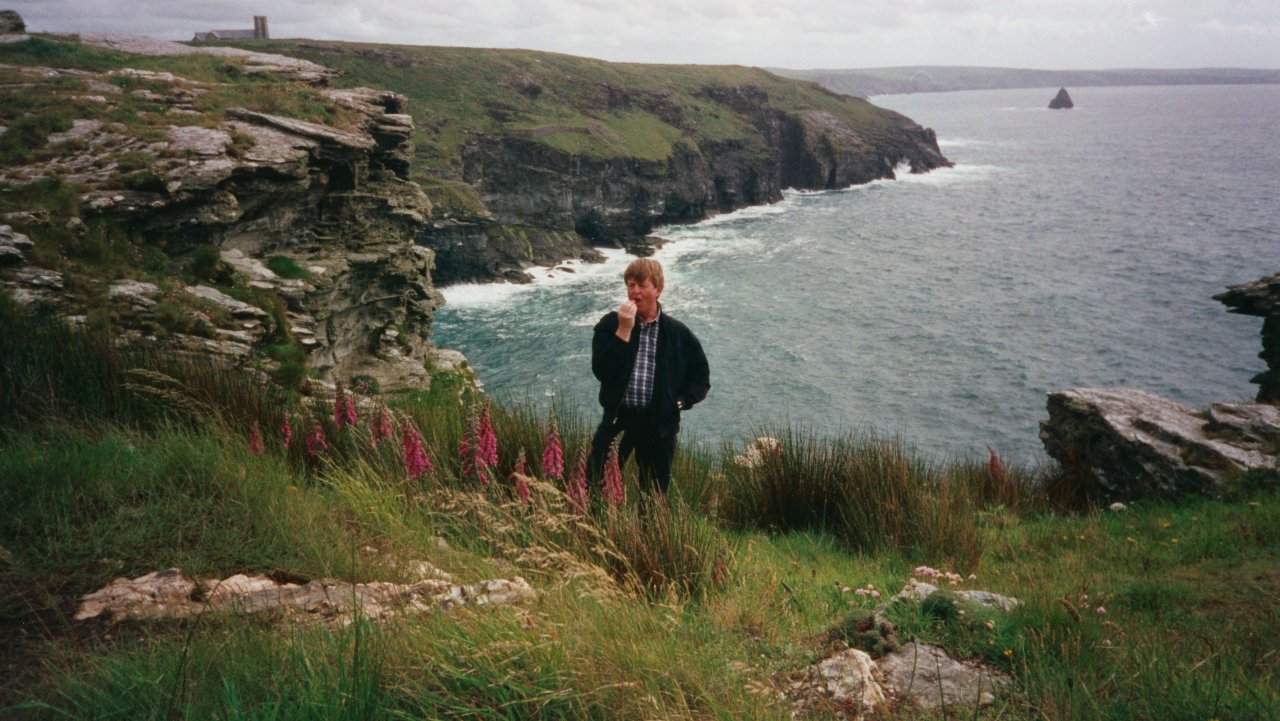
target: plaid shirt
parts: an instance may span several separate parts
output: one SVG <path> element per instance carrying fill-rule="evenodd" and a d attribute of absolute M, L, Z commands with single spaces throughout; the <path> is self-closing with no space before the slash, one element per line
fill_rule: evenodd
<path fill-rule="evenodd" d="M 649 323 L 644 323 L 637 318 L 637 326 L 639 333 L 638 350 L 629 383 L 624 396 L 624 405 L 629 408 L 643 408 L 649 406 L 652 398 L 654 378 L 656 367 L 656 352 L 658 332 L 658 315 Z"/>

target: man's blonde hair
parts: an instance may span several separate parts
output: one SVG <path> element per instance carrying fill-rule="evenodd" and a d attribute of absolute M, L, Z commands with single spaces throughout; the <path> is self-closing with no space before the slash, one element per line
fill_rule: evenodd
<path fill-rule="evenodd" d="M 665 283 L 663 269 L 659 262 L 650 258 L 640 258 L 631 262 L 624 271 L 624 281 L 634 281 L 639 284 L 648 279 L 656 290 L 662 290 Z"/>

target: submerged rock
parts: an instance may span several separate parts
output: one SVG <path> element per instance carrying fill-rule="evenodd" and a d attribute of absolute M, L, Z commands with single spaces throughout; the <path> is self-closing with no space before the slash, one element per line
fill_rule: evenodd
<path fill-rule="evenodd" d="M 1070 109 L 1075 106 L 1069 94 L 1065 88 L 1061 88 L 1056 96 L 1052 99 L 1048 105 L 1049 109 Z"/>

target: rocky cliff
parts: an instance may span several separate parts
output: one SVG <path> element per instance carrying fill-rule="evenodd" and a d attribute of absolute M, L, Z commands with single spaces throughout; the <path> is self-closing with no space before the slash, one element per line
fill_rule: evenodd
<path fill-rule="evenodd" d="M 438 207 L 437 215 L 419 234 L 419 242 L 437 251 L 437 283 L 522 276 L 525 266 L 592 254 L 595 246 L 628 247 L 643 253 L 647 235 L 658 225 L 695 221 L 713 214 L 780 199 L 783 188 L 830 189 L 948 165 L 932 132 L 904 117 L 855 99 L 753 68 L 619 64 L 538 52 L 275 41 L 254 44 L 344 70 L 338 83 L 376 83 L 409 96 L 418 128 L 418 155 L 414 173 Z"/>
<path fill-rule="evenodd" d="M 1230 286 L 1227 291 L 1213 297 L 1227 305 L 1231 312 L 1262 317 L 1262 350 L 1258 355 L 1268 365 L 1268 370 L 1255 376 L 1251 381 L 1259 385 L 1257 396 L 1258 402 L 1280 403 L 1280 273 L 1251 282 Z"/>
<path fill-rule="evenodd" d="M 403 96 L 379 90 L 313 88 L 290 78 L 238 86 L 217 83 L 207 73 L 239 76 L 247 67 L 217 59 L 192 63 L 192 76 L 147 69 L 142 57 L 106 56 L 81 46 L 39 39 L 33 48 L 6 47 L 8 55 L 74 53 L 85 66 L 117 63 L 123 67 L 93 72 L 82 67 L 4 66 L 3 104 L 21 104 L 27 115 L 5 118 L 9 127 L 0 138 L 0 187 L 10 191 L 3 206 L 8 266 L 0 276 L 18 301 L 179 351 L 221 355 L 233 363 L 289 370 L 289 382 L 300 382 L 307 368 L 322 377 L 368 375 L 387 384 L 423 383 L 433 309 L 443 302 L 430 281 L 433 252 L 414 243 L 415 234 L 431 215 L 431 203 L 418 185 L 407 180 L 414 127 Z"/>

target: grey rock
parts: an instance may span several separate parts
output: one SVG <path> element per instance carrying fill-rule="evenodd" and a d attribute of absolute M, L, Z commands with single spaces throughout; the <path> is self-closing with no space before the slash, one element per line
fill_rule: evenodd
<path fill-rule="evenodd" d="M 21 263 L 25 260 L 26 253 L 34 247 L 34 243 L 24 234 L 14 231 L 10 225 L 0 225 L 0 265 L 13 265 Z"/>
<path fill-rule="evenodd" d="M 949 592 L 958 598 L 980 605 L 998 609 L 1007 612 L 1017 608 L 1022 602 L 1018 599 L 982 590 L 962 589 L 953 589 Z M 891 600 L 895 602 L 921 602 L 940 590 L 936 585 L 914 579 L 910 579 L 899 592 Z"/>
<path fill-rule="evenodd" d="M 836 708 L 856 717 L 873 712 L 884 705 L 887 699 L 885 693 L 877 679 L 877 663 L 864 651 L 857 649 L 847 649 L 823 660 L 807 670 L 803 677 L 792 683 L 786 694 L 791 701 L 792 717 L 801 717 L 818 708 Z"/>
<path fill-rule="evenodd" d="M 156 304 L 156 297 L 161 294 L 161 289 L 155 284 L 133 280 L 120 280 L 112 283 L 108 290 L 108 297 L 114 300 L 121 300 L 140 308 L 150 308 Z"/>
<path fill-rule="evenodd" d="M 474 584 L 454 584 L 428 563 L 422 580 L 405 584 L 385 582 L 352 583 L 330 579 L 313 580 L 303 584 L 279 582 L 267 577 L 237 574 L 224 579 L 189 580 L 176 568 L 155 572 L 133 579 L 121 578 L 83 597 L 74 618 L 78 621 L 102 619 L 114 624 L 121 621 L 189 617 L 204 613 L 278 613 L 289 619 L 349 622 L 357 612 L 362 618 L 387 619 L 406 614 L 421 614 L 462 605 L 515 604 L 532 599 L 536 593 L 523 578 L 484 580 Z"/>
<path fill-rule="evenodd" d="M 187 286 L 186 291 L 200 299 L 208 301 L 220 306 L 237 318 L 267 318 L 267 313 L 260 308 L 235 299 L 214 288 L 202 286 Z"/>
<path fill-rule="evenodd" d="M 1049 109 L 1072 109 L 1074 104 L 1069 94 L 1065 88 L 1061 88 L 1048 105 Z"/>
<path fill-rule="evenodd" d="M 1254 444 L 1235 444 L 1210 432 L 1206 419 L 1196 411 L 1150 393 L 1129 389 L 1092 389 L 1078 388 L 1048 394 L 1049 419 L 1041 422 L 1040 436 L 1049 455 L 1070 471 L 1078 472 L 1093 489 L 1112 499 L 1120 500 L 1194 492 L 1215 493 L 1229 472 L 1271 467 L 1277 464 L 1274 447 L 1267 451 Z"/>
<path fill-rule="evenodd" d="M 877 663 L 883 675 L 886 692 L 898 700 L 898 706 L 907 705 L 923 710 L 945 709 L 958 710 L 972 709 L 994 703 L 996 691 L 1008 684 L 1007 676 L 991 669 L 970 666 L 951 659 L 942 649 L 925 644 L 908 643 L 898 650 L 879 659 Z"/>
<path fill-rule="evenodd" d="M 1226 292 L 1215 295 L 1215 299 L 1227 305 L 1232 312 L 1262 317 L 1262 350 L 1258 355 L 1266 364 L 1268 369 L 1250 380 L 1260 386 L 1255 400 L 1261 403 L 1280 403 L 1280 273 L 1249 282 L 1230 286 Z"/>

